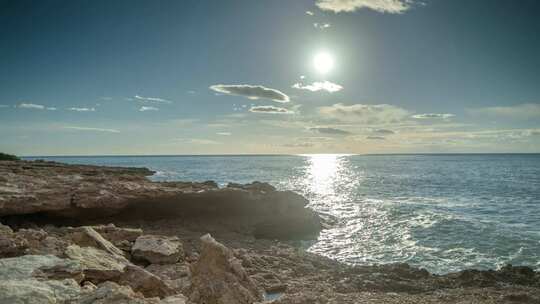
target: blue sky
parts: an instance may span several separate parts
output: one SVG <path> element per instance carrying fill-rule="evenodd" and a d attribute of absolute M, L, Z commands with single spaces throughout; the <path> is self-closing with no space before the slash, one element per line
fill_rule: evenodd
<path fill-rule="evenodd" d="M 341 0 L 199 1 L 0 1 L 0 150 L 21 155 L 276 153 L 388 153 L 439 152 L 540 152 L 540 25 L 538 0 L 482 0 Z"/>

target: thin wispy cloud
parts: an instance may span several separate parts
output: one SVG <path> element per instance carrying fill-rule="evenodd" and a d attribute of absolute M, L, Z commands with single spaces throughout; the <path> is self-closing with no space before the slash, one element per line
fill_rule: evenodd
<path fill-rule="evenodd" d="M 444 113 L 426 113 L 422 114 L 417 114 L 412 116 L 413 118 L 418 119 L 449 119 L 455 117 L 455 115 L 454 114 Z"/>
<path fill-rule="evenodd" d="M 311 91 L 314 92 L 321 91 L 325 91 L 331 93 L 339 91 L 343 89 L 344 88 L 340 85 L 336 84 L 329 81 L 325 81 L 321 82 L 313 82 L 312 84 L 304 85 L 301 83 L 295 83 L 292 87 L 292 88 Z"/>
<path fill-rule="evenodd" d="M 364 8 L 376 11 L 382 13 L 399 14 L 409 10 L 414 3 L 412 0 L 316 0 L 316 6 L 323 11 L 331 11 L 335 13 L 346 12 L 353 12 Z"/>
<path fill-rule="evenodd" d="M 306 11 L 305 13 L 310 16 L 314 16 L 314 13 L 311 11 Z"/>
<path fill-rule="evenodd" d="M 310 131 L 322 134 L 335 135 L 347 135 L 352 134 L 351 132 L 344 130 L 336 128 L 328 127 L 310 127 L 309 129 Z"/>
<path fill-rule="evenodd" d="M 315 28 L 323 30 L 331 27 L 331 24 L 329 23 L 321 23 L 315 22 L 317 23 L 313 23 L 313 25 Z"/>
<path fill-rule="evenodd" d="M 44 110 L 45 110 L 46 107 L 44 105 L 29 103 L 22 103 L 17 106 L 18 108 L 27 109 Z"/>
<path fill-rule="evenodd" d="M 72 108 L 68 108 L 68 110 L 78 112 L 94 112 L 95 110 L 95 108 L 91 107 L 93 108 L 83 107 L 70 107 Z"/>
<path fill-rule="evenodd" d="M 161 98 L 155 97 L 144 97 L 139 95 L 135 95 L 133 98 L 138 101 L 140 102 L 151 103 L 168 103 L 168 104 L 172 103 L 172 101 Z"/>
<path fill-rule="evenodd" d="M 268 99 L 276 102 L 285 103 L 289 102 L 290 100 L 289 96 L 280 91 L 275 89 L 269 88 L 259 85 L 237 84 L 229 85 L 221 84 L 217 84 L 209 87 L 213 91 L 223 94 L 241 96 L 254 100 L 261 99 Z"/>
<path fill-rule="evenodd" d="M 140 112 L 151 111 L 158 111 L 159 109 L 159 108 L 151 106 L 141 106 L 139 109 Z"/>
<path fill-rule="evenodd" d="M 341 103 L 338 103 L 331 106 L 318 107 L 319 116 L 324 119 L 334 120 L 338 121 L 365 124 L 377 124 L 394 123 L 402 121 L 410 115 L 410 112 L 406 110 L 396 106 L 385 104 L 379 104 L 373 105 L 361 104 L 345 105 Z"/>
<path fill-rule="evenodd" d="M 272 106 L 254 106 L 249 109 L 250 112 L 257 113 L 277 114 L 294 114 L 294 112 L 285 108 Z"/>
<path fill-rule="evenodd" d="M 373 140 L 385 140 L 386 138 L 382 136 L 367 136 L 366 139 Z"/>
<path fill-rule="evenodd" d="M 190 144 L 203 145 L 217 145 L 222 143 L 217 141 L 207 139 L 193 138 L 176 138 L 178 139 L 174 139 L 174 141 L 179 142 Z"/>
<path fill-rule="evenodd" d="M 113 133 L 120 133 L 120 131 L 115 129 L 100 128 L 88 127 L 70 126 L 65 126 L 64 129 L 67 129 L 81 131 L 102 132 Z"/>
<path fill-rule="evenodd" d="M 222 136 L 230 136 L 233 134 L 230 132 L 218 132 L 215 134 Z"/>
<path fill-rule="evenodd" d="M 497 117 L 517 119 L 521 119 L 540 118 L 540 104 L 526 103 L 527 104 L 522 104 L 510 106 L 501 106 L 487 107 L 471 109 L 467 109 L 467 113 L 471 115 L 493 117 Z"/>
<path fill-rule="evenodd" d="M 374 134 L 385 135 L 392 135 L 396 133 L 392 130 L 386 129 L 374 129 L 370 132 Z"/>

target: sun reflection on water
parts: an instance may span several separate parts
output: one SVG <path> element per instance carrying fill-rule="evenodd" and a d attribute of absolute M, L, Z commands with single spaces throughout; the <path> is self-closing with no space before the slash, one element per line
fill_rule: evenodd
<path fill-rule="evenodd" d="M 320 212 L 337 215 L 343 211 L 341 203 L 349 201 L 351 192 L 350 190 L 357 181 L 349 165 L 348 155 L 342 154 L 311 154 L 302 156 L 307 157 L 305 171 L 300 181 L 302 190 L 309 198 L 311 202 L 311 206 Z"/>

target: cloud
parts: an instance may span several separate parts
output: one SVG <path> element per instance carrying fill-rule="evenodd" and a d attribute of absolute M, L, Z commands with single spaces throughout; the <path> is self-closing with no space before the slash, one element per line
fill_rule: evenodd
<path fill-rule="evenodd" d="M 253 100 L 260 99 L 267 99 L 272 100 L 276 102 L 285 103 L 290 101 L 290 97 L 276 89 L 267 88 L 263 86 L 259 85 L 246 85 L 248 84 L 231 85 L 217 84 L 209 87 L 210 89 L 219 93 L 231 95 L 243 96 Z"/>
<path fill-rule="evenodd" d="M 301 83 L 297 83 L 292 86 L 293 88 L 312 91 L 313 92 L 324 90 L 330 93 L 336 92 L 342 90 L 343 88 L 342 86 L 328 81 L 323 81 L 325 82 L 315 82 L 311 84 L 305 85 Z"/>
<path fill-rule="evenodd" d="M 315 28 L 323 30 L 328 28 L 332 26 L 331 25 L 330 23 L 319 23 L 315 22 L 317 23 L 313 23 L 313 25 Z"/>
<path fill-rule="evenodd" d="M 191 138 L 179 138 L 174 140 L 177 141 L 189 144 L 204 145 L 217 145 L 222 143 L 217 141 L 207 139 Z"/>
<path fill-rule="evenodd" d="M 67 126 L 66 126 L 63 128 L 68 129 L 69 129 L 81 131 L 86 131 L 103 132 L 116 133 L 120 133 L 120 131 L 115 129 L 98 128 L 88 127 Z"/>
<path fill-rule="evenodd" d="M 352 133 L 350 132 L 340 129 L 328 127 L 313 127 L 309 128 L 309 130 L 314 132 L 322 134 L 337 135 L 347 135 Z"/>
<path fill-rule="evenodd" d="M 310 16 L 314 16 L 314 13 L 311 11 L 306 11 L 305 13 Z"/>
<path fill-rule="evenodd" d="M 521 119 L 540 118 L 540 104 L 527 103 L 511 106 L 505 106 L 487 107 L 472 109 L 467 109 L 467 112 L 472 115 L 486 116 L 491 117 L 497 117 L 508 118 Z"/>
<path fill-rule="evenodd" d="M 36 104 L 30 103 L 22 103 L 17 106 L 19 108 L 30 109 L 45 110 L 46 107 L 43 105 Z"/>
<path fill-rule="evenodd" d="M 338 103 L 331 106 L 319 107 L 318 111 L 322 118 L 340 121 L 367 124 L 397 123 L 401 121 L 410 115 L 410 112 L 404 109 L 391 105 L 385 104 L 369 105 L 361 104 L 345 105 L 341 103 Z"/>
<path fill-rule="evenodd" d="M 300 142 L 296 143 L 288 143 L 281 145 L 282 147 L 289 148 L 307 148 L 315 146 L 315 144 L 314 143 L 306 142 Z"/>
<path fill-rule="evenodd" d="M 139 110 L 140 111 L 142 112 L 147 111 L 158 111 L 159 109 L 160 108 L 149 106 L 141 106 Z"/>
<path fill-rule="evenodd" d="M 81 107 L 70 107 L 72 108 L 67 109 L 71 111 L 82 112 L 94 112 L 95 110 L 95 108 L 91 107 L 93 108 Z"/>
<path fill-rule="evenodd" d="M 272 106 L 254 106 L 249 109 L 250 112 L 257 113 L 279 114 L 294 114 L 294 112 L 289 110 L 285 108 Z"/>
<path fill-rule="evenodd" d="M 55 107 L 46 107 L 46 110 L 52 111 L 56 111 L 58 109 Z"/>
<path fill-rule="evenodd" d="M 218 132 L 215 134 L 222 136 L 230 136 L 233 134 L 229 132 Z"/>
<path fill-rule="evenodd" d="M 411 8 L 412 0 L 316 0 L 316 6 L 320 9 L 324 11 L 331 11 L 335 13 L 346 12 L 353 12 L 365 8 L 373 10 L 378 12 L 383 13 L 399 14 L 404 12 Z"/>
<path fill-rule="evenodd" d="M 139 95 L 135 95 L 134 98 L 139 101 L 141 102 L 154 103 L 171 103 L 173 102 L 165 99 L 154 97 L 144 97 Z"/>
<path fill-rule="evenodd" d="M 391 130 L 385 129 L 376 129 L 372 130 L 372 133 L 375 134 L 386 135 L 390 135 L 395 134 L 395 132 Z"/>
<path fill-rule="evenodd" d="M 412 116 L 413 118 L 418 119 L 447 119 L 455 117 L 455 115 L 453 114 L 443 113 L 445 114 L 437 113 L 426 113 L 422 114 L 417 114 Z"/>
<path fill-rule="evenodd" d="M 385 140 L 385 137 L 379 136 L 367 136 L 366 139 L 373 140 Z"/>

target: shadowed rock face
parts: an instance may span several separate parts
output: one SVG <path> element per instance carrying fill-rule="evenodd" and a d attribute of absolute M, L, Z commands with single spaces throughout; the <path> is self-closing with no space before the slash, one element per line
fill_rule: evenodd
<path fill-rule="evenodd" d="M 241 264 L 241 261 L 235 258 L 232 251 L 214 239 L 208 233 L 201 238 L 202 245 L 200 258 L 191 268 L 192 276 L 191 280 L 190 295 L 190 300 L 196 303 L 219 304 L 250 304 L 262 299 L 260 292 Z"/>
<path fill-rule="evenodd" d="M 113 222 L 117 219 L 127 221 L 136 219 L 155 220 L 166 218 L 177 218 L 187 221 L 222 223 L 226 228 L 255 235 L 260 238 L 283 239 L 303 239 L 316 237 L 321 229 L 320 217 L 306 206 L 309 202 L 298 194 L 288 191 L 278 191 L 269 184 L 257 182 L 245 185 L 230 184 L 225 188 L 219 188 L 215 182 L 196 183 L 188 182 L 152 182 L 146 178 L 152 171 L 142 168 L 121 168 L 62 164 L 53 162 L 33 161 L 1 161 L 0 166 L 0 215 L 4 223 L 23 218 L 30 219 L 34 222 L 73 224 Z"/>

